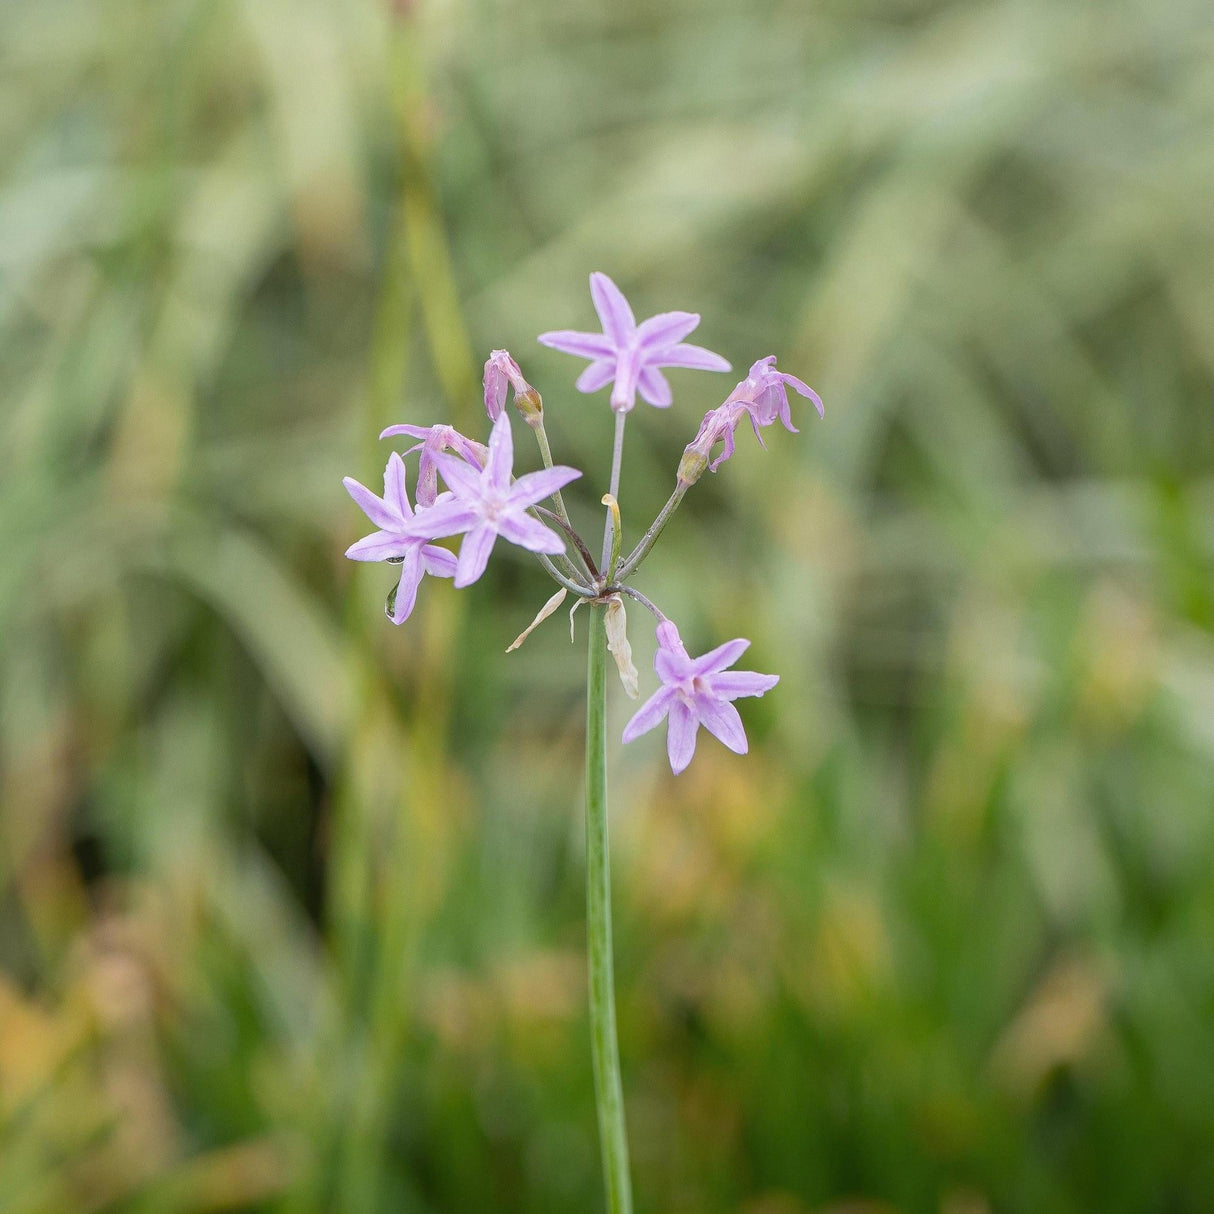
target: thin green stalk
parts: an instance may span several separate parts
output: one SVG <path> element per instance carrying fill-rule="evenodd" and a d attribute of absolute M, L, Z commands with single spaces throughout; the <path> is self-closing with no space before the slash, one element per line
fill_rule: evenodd
<path fill-rule="evenodd" d="M 549 441 L 547 436 L 542 414 L 539 414 L 535 422 L 528 421 L 535 434 L 543 463 L 545 468 L 552 469 L 553 463 Z M 552 496 L 558 515 L 567 526 L 571 526 L 570 520 L 563 501 L 561 491 L 557 490 Z"/>
<path fill-rule="evenodd" d="M 627 413 L 619 410 L 615 415 L 615 426 L 612 462 L 609 487 L 609 494 L 618 501 L 624 436 Z M 607 569 L 609 565 L 613 532 L 612 518 L 608 516 L 605 525 L 601 568 Z"/>
<path fill-rule="evenodd" d="M 617 580 L 622 581 L 632 574 L 648 554 L 672 515 L 677 509 L 690 486 L 680 481 L 674 491 L 634 550 L 625 560 L 615 576 Z"/>
<path fill-rule="evenodd" d="M 632 1206 L 623 1101 L 615 1018 L 611 920 L 606 765 L 606 651 L 605 608 L 592 606 L 588 650 L 586 771 L 587 918 L 591 1037 L 597 1111 L 608 1214 L 631 1214 Z"/>

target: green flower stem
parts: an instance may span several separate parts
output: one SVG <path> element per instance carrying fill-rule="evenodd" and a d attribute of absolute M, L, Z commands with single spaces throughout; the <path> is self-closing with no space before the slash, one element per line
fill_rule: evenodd
<path fill-rule="evenodd" d="M 634 550 L 625 560 L 616 575 L 616 580 L 622 581 L 632 574 L 647 555 L 660 535 L 666 524 L 680 504 L 690 485 L 680 481 L 674 491 Z"/>
<path fill-rule="evenodd" d="M 542 412 L 533 419 L 528 419 L 528 423 L 534 431 L 544 467 L 550 469 L 554 466 L 549 443 L 544 424 Z M 564 504 L 561 491 L 557 490 L 552 497 L 558 515 L 566 525 L 572 527 Z"/>
<path fill-rule="evenodd" d="M 607 1214 L 631 1214 L 632 1208 L 627 1144 L 615 1017 L 611 921 L 606 766 L 606 651 L 605 608 L 592 605 L 588 649 L 586 769 L 587 919 L 591 1038 L 597 1110 L 607 1201 Z"/>
<path fill-rule="evenodd" d="M 609 493 L 618 503 L 620 476 L 622 462 L 623 444 L 627 412 L 620 411 L 615 413 L 615 426 L 612 463 L 609 487 Z M 605 570 L 609 567 L 611 556 L 611 546 L 613 535 L 613 524 L 610 514 L 605 521 L 604 537 L 601 568 Z"/>

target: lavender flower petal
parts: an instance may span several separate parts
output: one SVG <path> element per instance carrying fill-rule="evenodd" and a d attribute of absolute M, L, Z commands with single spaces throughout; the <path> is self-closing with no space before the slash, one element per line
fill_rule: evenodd
<path fill-rule="evenodd" d="M 513 449 L 512 432 L 508 415 L 502 414 L 494 424 L 490 440 L 488 459 L 484 470 L 486 484 L 492 489 L 502 492 L 509 490 L 513 459 Z"/>
<path fill-rule="evenodd" d="M 384 502 L 403 519 L 411 518 L 414 512 L 408 498 L 406 479 L 406 468 L 403 460 L 398 453 L 394 452 L 390 455 L 385 475 L 385 487 Z"/>
<path fill-rule="evenodd" d="M 415 546 L 406 556 L 400 567 L 400 577 L 396 591 L 391 618 L 394 624 L 400 625 L 411 615 L 416 601 L 418 588 L 425 571 L 422 566 L 419 551 Z"/>
<path fill-rule="evenodd" d="M 584 393 L 591 393 L 599 390 L 615 378 L 616 370 L 616 362 L 614 358 L 608 360 L 597 360 L 589 364 L 576 381 L 575 385 L 578 390 Z"/>
<path fill-rule="evenodd" d="M 666 716 L 675 693 L 670 687 L 663 686 L 647 700 L 628 722 L 623 732 L 622 739 L 624 743 L 628 743 L 656 727 Z"/>
<path fill-rule="evenodd" d="M 699 721 L 693 709 L 683 700 L 676 697 L 670 702 L 668 714 L 668 733 L 667 742 L 668 756 L 674 775 L 681 774 L 689 764 L 694 754 Z"/>
<path fill-rule="evenodd" d="M 477 525 L 479 518 L 475 510 L 460 498 L 452 497 L 418 512 L 405 528 L 406 534 L 413 538 L 427 541 L 463 533 Z"/>
<path fill-rule="evenodd" d="M 388 529 L 392 527 L 400 520 L 384 500 L 353 478 L 344 477 L 342 483 L 351 497 L 373 523 L 378 527 Z"/>
<path fill-rule="evenodd" d="M 350 559 L 360 561 L 379 562 L 403 555 L 417 544 L 409 538 L 384 530 L 380 530 L 356 542 L 347 549 L 345 555 Z"/>
<path fill-rule="evenodd" d="M 593 333 L 571 330 L 560 330 L 543 333 L 537 339 L 542 345 L 580 357 L 594 360 L 615 358 L 615 344 L 604 333 Z"/>
<path fill-rule="evenodd" d="M 750 646 L 750 641 L 743 638 L 737 638 L 719 646 L 698 658 L 694 659 L 691 664 L 691 674 L 702 676 L 718 673 L 733 665 Z"/>
<path fill-rule="evenodd" d="M 503 538 L 512 543 L 534 552 L 559 553 L 565 550 L 564 541 L 553 531 L 535 519 L 522 514 L 506 516 L 499 520 L 497 527 L 498 532 Z"/>
<path fill-rule="evenodd" d="M 513 505 L 525 507 L 533 505 L 552 495 L 572 481 L 581 477 L 582 472 L 569 466 L 557 465 L 549 469 L 545 469 L 523 475 L 509 488 L 508 499 Z"/>
<path fill-rule="evenodd" d="M 660 367 L 678 367 L 714 371 L 727 371 L 731 369 L 731 364 L 721 356 L 698 346 L 684 343 L 665 348 L 655 360 Z"/>
<path fill-rule="evenodd" d="M 469 496 L 478 492 L 482 473 L 457 457 L 445 453 L 433 455 L 433 463 L 451 490 L 458 495 Z"/>
<path fill-rule="evenodd" d="M 779 681 L 779 676 L 743 671 L 725 671 L 710 676 L 705 680 L 714 695 L 730 700 L 742 697 L 760 696 L 775 686 Z"/>
<path fill-rule="evenodd" d="M 637 336 L 642 347 L 651 352 L 657 353 L 679 342 L 697 327 L 701 318 L 699 314 L 681 311 L 673 311 L 657 314 L 641 323 L 637 328 Z"/>
<path fill-rule="evenodd" d="M 748 750 L 748 743 L 743 725 L 737 710 L 732 703 L 705 695 L 696 696 L 695 706 L 701 723 L 728 748 L 738 754 L 745 754 Z"/>
<path fill-rule="evenodd" d="M 672 403 L 672 391 L 669 383 L 659 370 L 652 366 L 646 366 L 641 372 L 638 378 L 638 388 L 643 399 L 652 406 L 663 408 L 669 407 Z"/>
<path fill-rule="evenodd" d="M 591 296 L 605 334 L 617 348 L 629 341 L 635 334 L 637 328 L 633 312 L 622 292 L 605 273 L 595 272 L 590 275 Z"/>
<path fill-rule="evenodd" d="M 457 556 L 447 549 L 436 545 L 425 545 L 421 550 L 422 559 L 426 572 L 432 576 L 443 577 L 454 577 L 457 569 Z"/>
<path fill-rule="evenodd" d="M 461 545 L 454 582 L 455 588 L 464 588 L 479 579 L 484 572 L 498 533 L 495 527 L 487 523 L 480 523 L 467 533 Z"/>

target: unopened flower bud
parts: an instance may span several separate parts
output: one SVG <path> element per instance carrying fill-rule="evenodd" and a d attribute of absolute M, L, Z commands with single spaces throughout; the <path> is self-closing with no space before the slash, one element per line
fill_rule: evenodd
<path fill-rule="evenodd" d="M 493 350 L 484 367 L 484 400 L 486 411 L 491 420 L 496 421 L 503 408 L 508 386 L 513 388 L 515 403 L 523 417 L 533 425 L 532 418 L 539 416 L 543 406 L 537 391 L 525 380 L 517 363 L 506 350 Z"/>
<path fill-rule="evenodd" d="M 538 391 L 530 385 L 526 385 L 525 389 L 516 392 L 513 403 L 526 422 L 534 428 L 539 425 L 542 419 L 542 400 Z"/>
<path fill-rule="evenodd" d="M 697 449 L 697 445 L 693 443 L 687 446 L 680 461 L 677 474 L 678 482 L 683 485 L 690 485 L 698 481 L 708 465 L 708 456 Z"/>

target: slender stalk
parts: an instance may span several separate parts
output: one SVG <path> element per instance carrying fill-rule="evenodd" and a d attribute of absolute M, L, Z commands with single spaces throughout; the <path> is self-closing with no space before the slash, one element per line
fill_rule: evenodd
<path fill-rule="evenodd" d="M 549 575 L 559 584 L 566 589 L 583 598 L 593 597 L 595 593 L 593 589 L 567 577 L 555 566 L 547 554 L 541 553 L 534 554 Z"/>
<path fill-rule="evenodd" d="M 592 580 L 598 577 L 598 570 L 585 543 L 567 520 L 541 506 L 532 506 L 532 512 L 540 517 L 556 524 L 574 545 L 585 566 L 585 571 Z"/>
<path fill-rule="evenodd" d="M 615 428 L 609 494 L 618 501 L 624 435 L 627 413 L 619 410 L 615 415 Z M 601 568 L 605 569 L 609 566 L 613 533 L 612 519 L 609 515 L 605 521 L 603 548 Z"/>
<path fill-rule="evenodd" d="M 606 751 L 606 658 L 605 608 L 592 605 L 588 649 L 586 771 L 587 920 L 591 1039 L 597 1110 L 608 1214 L 632 1214 L 627 1143 L 615 1018 L 607 810 Z"/>
<path fill-rule="evenodd" d="M 632 553 L 625 559 L 616 576 L 620 582 L 633 573 L 647 555 L 660 535 L 666 524 L 680 504 L 690 485 L 678 482 L 674 491 Z"/>
<path fill-rule="evenodd" d="M 544 425 L 542 412 L 534 422 L 528 421 L 535 434 L 544 467 L 550 469 L 554 466 L 549 442 Z M 557 490 L 552 496 L 557 513 L 566 526 L 571 526 L 570 520 L 565 507 L 561 491 Z"/>
<path fill-rule="evenodd" d="M 647 596 L 630 586 L 622 585 L 615 588 L 617 592 L 627 595 L 641 604 L 652 613 L 656 620 L 660 623 L 667 618 Z"/>

